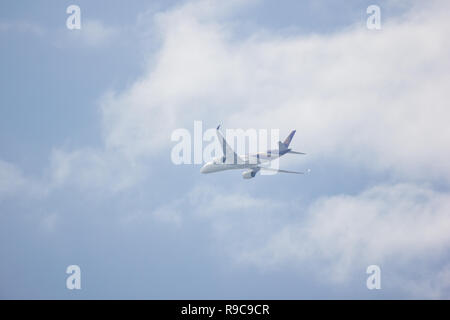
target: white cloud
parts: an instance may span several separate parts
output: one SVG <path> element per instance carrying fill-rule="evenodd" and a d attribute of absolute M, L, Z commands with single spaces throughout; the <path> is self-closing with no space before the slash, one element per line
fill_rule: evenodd
<path fill-rule="evenodd" d="M 56 229 L 60 219 L 59 215 L 53 212 L 50 213 L 42 214 L 40 223 L 41 227 L 44 232 L 52 232 Z"/>
<path fill-rule="evenodd" d="M 147 74 L 123 92 L 111 94 L 103 100 L 102 107 L 105 143 L 109 147 L 117 148 L 130 157 L 149 156 L 166 149 L 171 131 L 179 127 L 191 127 L 194 119 L 205 120 L 209 123 L 223 122 L 231 127 L 242 127 L 298 129 L 298 144 L 309 153 L 309 161 L 319 158 L 337 159 L 373 170 L 389 170 L 399 177 L 426 180 L 430 179 L 450 181 L 449 149 L 444 147 L 450 143 L 450 130 L 446 120 L 450 115 L 447 106 L 450 96 L 447 86 L 450 72 L 450 46 L 446 32 L 450 23 L 443 13 L 448 6 L 447 2 L 440 2 L 422 11 L 412 11 L 401 19 L 384 22 L 382 31 L 376 32 L 355 26 L 329 35 L 304 35 L 284 37 L 275 34 L 257 33 L 246 39 L 236 39 L 232 29 L 218 12 L 208 10 L 210 2 L 196 2 L 196 8 L 205 6 L 204 10 L 192 10 L 192 3 L 154 16 L 163 45 L 153 58 Z M 221 16 L 220 24 L 213 19 Z"/>
<path fill-rule="evenodd" d="M 450 69 L 450 44 L 446 32 L 450 23 L 444 13 L 449 3 L 440 1 L 413 9 L 403 17 L 383 22 L 382 31 L 370 31 L 357 24 L 331 34 L 287 36 L 256 31 L 246 39 L 236 34 L 236 22 L 228 15 L 247 2 L 233 2 L 219 5 L 213 1 L 194 1 L 153 15 L 154 27 L 160 38 L 161 47 L 149 57 L 149 64 L 143 76 L 124 91 L 106 93 L 100 101 L 104 148 L 87 150 L 61 151 L 61 157 L 53 160 L 54 176 L 58 176 L 69 161 L 90 164 L 77 167 L 76 174 L 66 175 L 62 181 L 76 180 L 77 185 L 110 187 L 113 171 L 122 181 L 111 190 L 128 188 L 140 181 L 137 177 L 147 175 L 149 159 L 169 150 L 171 132 L 180 127 L 191 128 L 194 120 L 203 120 L 207 123 L 220 123 L 233 128 L 279 128 L 287 131 L 292 128 L 299 130 L 292 146 L 309 154 L 303 160 L 312 163 L 320 159 L 344 163 L 375 172 L 386 171 L 400 179 L 450 183 L 450 150 L 444 147 L 450 143 L 450 130 L 446 120 L 450 115 L 447 103 L 450 99 L 448 88 Z M 76 34 L 92 45 L 107 43 L 117 36 L 116 31 L 98 21 L 87 20 Z"/>
<path fill-rule="evenodd" d="M 434 191 L 428 187 L 409 184 L 375 186 L 355 195 L 339 195 L 317 199 L 307 206 L 298 201 L 288 203 L 262 197 L 254 197 L 246 192 L 232 191 L 205 185 L 196 188 L 170 207 L 172 211 L 183 210 L 187 219 L 199 219 L 209 222 L 211 234 L 219 251 L 218 256 L 238 266 L 254 266 L 264 272 L 287 270 L 297 270 L 297 274 L 311 275 L 321 282 L 341 286 L 364 286 L 363 280 L 367 266 L 374 264 L 382 266 L 383 288 L 389 292 L 402 292 L 406 296 L 425 298 L 450 297 L 449 264 L 447 253 L 450 246 L 450 194 Z"/>
<path fill-rule="evenodd" d="M 27 33 L 38 36 L 43 36 L 46 32 L 46 30 L 41 26 L 32 22 L 22 21 L 0 21 L 0 32 L 14 32 Z"/>
<path fill-rule="evenodd" d="M 335 275 L 341 275 L 335 279 L 345 279 L 355 266 L 359 266 L 362 262 L 366 264 L 382 264 L 392 259 L 401 263 L 412 261 L 417 257 L 437 257 L 450 247 L 450 236 L 448 232 L 450 225 L 450 194 L 433 191 L 429 188 L 412 185 L 393 185 L 377 186 L 354 196 L 346 195 L 339 195 L 316 200 L 308 209 L 304 218 L 273 233 L 261 250 L 246 254 L 245 259 L 256 264 L 268 266 L 291 261 L 305 261 L 314 256 L 324 259 L 324 265 L 331 265 Z"/>
<path fill-rule="evenodd" d="M 173 225 L 180 227 L 182 223 L 182 211 L 177 205 L 177 203 L 174 204 L 161 206 L 155 209 L 152 213 L 153 218 L 161 222 Z"/>
<path fill-rule="evenodd" d="M 449 10 L 449 2 L 437 1 L 421 11 L 412 11 L 400 19 L 384 22 L 380 32 L 369 31 L 356 26 L 325 35 L 282 36 L 258 31 L 246 39 L 237 37 L 226 16 L 237 4 L 214 6 L 219 2 L 199 1 L 154 14 L 154 21 L 161 40 L 161 47 L 152 57 L 144 76 L 124 91 L 107 94 L 101 101 L 104 147 L 99 149 L 55 150 L 51 156 L 49 187 L 74 185 L 86 190 L 101 189 L 120 191 L 136 185 L 150 170 L 143 160 L 158 156 L 170 146 L 170 132 L 179 127 L 191 127 L 193 120 L 201 119 L 214 124 L 219 121 L 230 127 L 298 129 L 296 144 L 309 154 L 305 160 L 312 162 L 324 158 L 376 171 L 388 171 L 401 180 L 417 179 L 417 184 L 381 185 L 353 195 L 339 195 L 318 199 L 305 209 L 300 202 L 289 203 L 252 196 L 247 192 L 231 192 L 204 186 L 195 189 L 180 201 L 157 208 L 148 215 L 139 212 L 132 219 L 151 218 L 180 227 L 185 219 L 205 219 L 211 223 L 211 231 L 218 243 L 237 263 L 249 264 L 265 270 L 295 266 L 302 268 L 311 263 L 307 271 L 341 283 L 369 264 L 389 265 L 397 285 L 419 296 L 448 296 L 448 262 L 443 260 L 450 244 L 450 194 L 418 183 L 450 182 L 450 128 L 447 123 L 449 118 L 450 44 L 447 33 L 450 23 L 445 13 Z M 15 166 L 0 161 L 0 196 L 35 189 L 33 180 L 26 178 Z M 114 31 L 97 22 L 82 24 L 86 45 L 106 44 L 114 38 Z M 432 273 L 424 279 L 403 272 L 405 266 L 419 262 L 418 270 Z M 184 218 L 182 206 L 190 206 L 195 215 Z M 48 225 L 54 225 L 54 216 L 49 216 Z"/>
<path fill-rule="evenodd" d="M 107 44 L 114 39 L 117 35 L 119 31 L 113 27 L 104 25 L 101 21 L 95 20 L 87 20 L 82 22 L 82 27 L 78 33 L 76 31 L 74 34 L 79 34 L 81 40 L 85 45 L 90 46 L 101 46 Z"/>
<path fill-rule="evenodd" d="M 91 190 L 95 189 L 108 190 L 112 192 L 116 192 L 126 189 L 140 181 L 145 177 L 141 166 L 131 159 L 124 158 L 123 154 L 115 152 L 112 150 L 100 150 L 88 148 L 71 151 L 67 151 L 60 149 L 53 150 L 51 157 L 49 184 L 53 189 L 66 185 L 72 185 L 78 187 L 83 190 Z"/>
<path fill-rule="evenodd" d="M 3 198 L 17 196 L 17 195 L 22 196 L 39 197 L 47 194 L 48 190 L 45 185 L 35 180 L 25 176 L 21 170 L 15 165 L 0 159 L 0 200 Z"/>
<path fill-rule="evenodd" d="M 99 20 L 86 19 L 82 18 L 81 23 L 81 28 L 70 30 L 64 27 L 54 32 L 53 43 L 56 47 L 80 48 L 97 49 L 105 49 L 115 41 L 122 38 L 127 39 L 127 29 L 125 28 L 120 29 L 116 27 L 106 24 Z"/>
<path fill-rule="evenodd" d="M 7 162 L 0 160 L 0 194 L 4 194 L 12 192 L 22 187 L 25 183 L 25 179 L 19 169 L 13 165 Z"/>
<path fill-rule="evenodd" d="M 59 47 L 73 46 L 78 47 L 82 46 L 90 48 L 100 48 L 109 45 L 114 41 L 118 39 L 121 34 L 126 39 L 126 33 L 122 33 L 124 30 L 129 31 L 124 28 L 120 29 L 106 24 L 99 20 L 87 19 L 82 19 L 81 29 L 70 30 L 66 28 L 56 29 L 51 30 L 33 22 L 17 20 L 15 21 L 0 21 L 0 33 L 9 33 L 13 32 L 18 33 L 25 33 L 37 36 L 46 36 L 52 40 L 53 44 Z"/>

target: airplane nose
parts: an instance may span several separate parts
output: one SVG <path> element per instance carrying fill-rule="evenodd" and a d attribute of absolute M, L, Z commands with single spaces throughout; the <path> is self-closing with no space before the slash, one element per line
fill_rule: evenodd
<path fill-rule="evenodd" d="M 210 172 L 210 168 L 211 162 L 208 162 L 204 164 L 200 170 L 200 173 L 204 173 L 205 174 Z"/>

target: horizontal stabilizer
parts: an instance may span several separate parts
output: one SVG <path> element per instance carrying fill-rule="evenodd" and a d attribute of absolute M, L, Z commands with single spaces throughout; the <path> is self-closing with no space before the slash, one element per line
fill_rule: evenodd
<path fill-rule="evenodd" d="M 306 153 L 300 152 L 298 152 L 290 150 L 290 151 L 287 152 L 290 153 L 295 154 L 306 155 Z"/>
<path fill-rule="evenodd" d="M 262 170 L 265 170 L 284 173 L 302 174 L 304 174 L 304 172 L 300 172 L 284 170 L 271 168 L 265 167 L 258 167 Z"/>

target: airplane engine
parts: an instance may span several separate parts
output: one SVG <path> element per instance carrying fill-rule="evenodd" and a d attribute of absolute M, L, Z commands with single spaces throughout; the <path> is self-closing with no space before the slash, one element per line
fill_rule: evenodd
<path fill-rule="evenodd" d="M 249 170 L 247 170 L 242 173 L 243 178 L 245 179 L 249 179 L 254 178 L 256 174 L 259 170 L 251 169 Z"/>

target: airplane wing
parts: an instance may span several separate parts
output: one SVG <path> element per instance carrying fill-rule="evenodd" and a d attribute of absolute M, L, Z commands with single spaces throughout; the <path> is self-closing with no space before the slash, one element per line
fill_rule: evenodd
<path fill-rule="evenodd" d="M 220 125 L 216 128 L 216 134 L 220 144 L 222 148 L 222 152 L 224 157 L 222 161 L 224 163 L 233 164 L 242 163 L 244 162 L 234 151 L 228 144 L 219 129 Z"/>
<path fill-rule="evenodd" d="M 287 173 L 300 174 L 304 174 L 304 172 L 300 172 L 284 170 L 271 168 L 265 167 L 257 167 L 260 168 L 262 170 L 274 171 L 275 172 Z"/>

